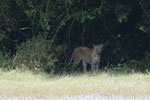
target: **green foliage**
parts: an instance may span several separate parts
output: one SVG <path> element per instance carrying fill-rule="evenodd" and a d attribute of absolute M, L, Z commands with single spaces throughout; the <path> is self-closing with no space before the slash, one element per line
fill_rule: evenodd
<path fill-rule="evenodd" d="M 141 25 L 139 28 L 139 30 L 140 30 L 145 33 L 146 32 L 147 32 L 146 28 L 144 28 L 146 27 Z"/>
<path fill-rule="evenodd" d="M 30 40 L 27 41 L 23 43 L 18 46 L 17 51 L 17 53 L 15 57 L 14 58 L 13 67 L 15 68 L 24 69 L 22 70 L 27 69 L 29 69 L 37 71 L 50 71 L 48 72 L 52 73 L 54 72 L 55 64 L 58 60 L 58 59 L 54 57 L 50 50 L 52 49 L 48 47 L 50 46 L 49 45 L 51 41 L 45 39 L 41 36 L 37 36 L 39 37 L 35 37 Z M 51 53 L 48 53 L 49 52 Z"/>
<path fill-rule="evenodd" d="M 129 13 L 129 8 L 128 10 L 126 6 L 125 8 L 122 4 L 118 4 L 116 7 L 115 11 L 116 11 L 118 18 L 119 23 L 120 23 L 124 22 L 122 21 L 127 22 L 128 17 L 127 17 Z"/>
<path fill-rule="evenodd" d="M 5 70 L 9 70 L 12 69 L 13 65 L 12 67 L 13 63 L 13 59 L 8 52 L 7 54 L 4 54 L 6 55 L 1 57 L 2 63 L 1 64 L 1 68 Z"/>
<path fill-rule="evenodd" d="M 108 69 L 108 73 L 109 72 L 113 74 L 127 74 L 132 72 L 132 70 L 128 65 L 128 64 L 123 63 L 125 64 L 120 64 L 120 63 L 116 66 L 110 66 L 113 68 Z"/>
<path fill-rule="evenodd" d="M 26 70 L 28 69 L 36 71 L 42 71 L 47 72 L 52 74 L 50 75 L 52 75 L 57 72 L 58 69 L 59 71 L 59 67 L 57 67 L 59 59 L 60 60 L 62 59 L 59 57 L 62 57 L 66 51 L 67 50 L 66 46 L 62 45 L 50 47 L 51 40 L 47 40 L 40 35 L 37 37 L 35 37 L 30 40 L 27 40 L 27 41 L 20 44 L 17 48 L 17 52 L 15 56 L 14 55 L 13 60 L 10 66 L 11 66 L 12 69 L 19 69 Z"/>
<path fill-rule="evenodd" d="M 0 34 L 0 41 L 1 41 L 5 38 L 5 34 L 4 33 L 6 32 L 1 31 Z"/>
<path fill-rule="evenodd" d="M 147 52 L 144 57 L 143 59 L 137 60 L 134 59 L 130 61 L 128 65 L 130 66 L 128 67 L 131 67 L 133 69 L 142 71 L 146 72 L 145 71 L 149 70 L 150 66 L 150 53 Z"/>
<path fill-rule="evenodd" d="M 135 0 L 125 1 L 103 0 L 100 1 L 96 0 L 56 0 L 1 0 L 0 5 L 0 51 L 4 54 L 4 59 L 7 59 L 7 61 L 4 60 L 4 66 L 11 65 L 10 68 L 14 68 L 16 66 L 14 62 L 18 62 L 19 68 L 22 66 L 28 66 L 29 69 L 47 70 L 51 71 L 56 68 L 57 70 L 62 69 L 69 69 L 69 66 L 67 67 L 68 58 L 70 58 L 70 55 L 74 47 L 83 45 L 91 47 L 94 44 L 104 43 L 105 47 L 103 52 L 102 65 L 105 66 L 108 60 L 111 65 L 117 66 L 119 62 L 120 63 L 127 63 L 134 59 L 137 61 L 142 62 L 136 65 L 142 68 L 138 69 L 146 69 L 150 68 L 149 66 L 143 65 L 145 63 L 149 65 L 147 62 L 147 58 L 145 58 L 145 52 L 150 52 L 150 40 L 149 42 L 150 34 L 150 5 L 149 0 Z M 38 35 L 43 35 L 46 39 L 40 39 Z M 50 53 L 48 57 L 43 55 L 48 53 L 46 52 Z M 67 47 L 69 44 L 69 50 Z"/>
<path fill-rule="evenodd" d="M 4 59 L 3 54 L 2 56 L 2 52 L 0 52 L 0 68 L 3 67 Z"/>

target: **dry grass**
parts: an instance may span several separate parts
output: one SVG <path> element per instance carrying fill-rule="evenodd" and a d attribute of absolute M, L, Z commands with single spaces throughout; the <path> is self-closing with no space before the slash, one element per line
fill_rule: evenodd
<path fill-rule="evenodd" d="M 97 94 L 109 96 L 114 95 L 119 95 L 131 97 L 148 96 L 150 93 L 150 74 L 135 74 L 123 75 L 111 76 L 110 74 L 106 73 L 100 73 L 95 75 L 91 74 L 73 75 L 56 76 L 52 78 L 45 74 L 35 74 L 29 71 L 23 72 L 14 71 L 6 72 L 0 70 L 0 95 L 3 96 L 20 96 L 40 97 L 59 96 L 70 95 L 68 96 L 74 95 L 78 95 Z"/>

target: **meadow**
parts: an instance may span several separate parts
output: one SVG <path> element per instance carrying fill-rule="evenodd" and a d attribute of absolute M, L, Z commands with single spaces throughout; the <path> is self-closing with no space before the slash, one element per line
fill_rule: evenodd
<path fill-rule="evenodd" d="M 78 74 L 78 73 L 70 75 L 64 74 L 65 75 L 60 75 L 50 76 L 49 74 L 43 73 L 37 73 L 29 71 L 19 71 L 14 70 L 10 71 L 6 71 L 0 70 L 0 97 L 17 97 L 21 96 L 28 97 L 45 98 L 49 97 L 58 98 L 66 96 L 89 95 L 96 94 L 109 97 L 110 96 L 119 96 L 135 98 L 142 97 L 148 97 L 150 93 L 150 73 L 144 73 L 146 74 L 141 73 L 121 74 L 115 74 L 104 72 L 99 72 L 95 74 L 91 73 L 83 74 Z"/>

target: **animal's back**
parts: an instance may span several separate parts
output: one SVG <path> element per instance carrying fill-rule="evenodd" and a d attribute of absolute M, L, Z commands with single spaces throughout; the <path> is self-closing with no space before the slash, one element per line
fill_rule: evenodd
<path fill-rule="evenodd" d="M 85 47 L 78 47 L 75 49 L 74 50 L 72 54 L 74 61 L 74 62 L 78 62 L 82 59 L 83 60 L 85 60 L 90 63 L 91 61 L 91 55 L 92 49 Z"/>

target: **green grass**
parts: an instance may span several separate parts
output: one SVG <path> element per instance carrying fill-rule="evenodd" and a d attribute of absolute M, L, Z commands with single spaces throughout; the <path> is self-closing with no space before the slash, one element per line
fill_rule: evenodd
<path fill-rule="evenodd" d="M 1 70 L 0 71 L 0 95 L 5 96 L 18 96 L 23 95 L 21 96 L 40 97 L 45 97 L 53 95 L 54 96 L 61 96 L 68 95 L 70 96 L 75 95 L 79 95 L 98 94 L 107 96 L 116 95 L 126 96 L 131 97 L 148 96 L 150 93 L 150 74 L 144 74 L 138 73 L 132 74 L 116 75 L 112 75 L 109 73 L 100 72 L 96 74 L 89 74 L 91 73 L 86 74 L 74 75 L 63 75 L 51 77 L 47 74 L 42 73 L 38 74 L 36 74 L 30 71 L 20 72 L 22 71 L 16 71 L 14 70 L 5 72 Z"/>

